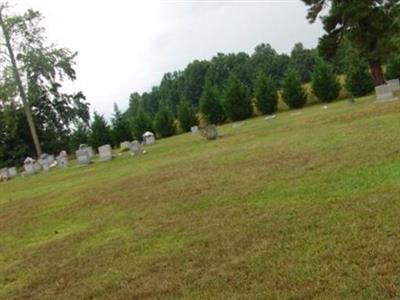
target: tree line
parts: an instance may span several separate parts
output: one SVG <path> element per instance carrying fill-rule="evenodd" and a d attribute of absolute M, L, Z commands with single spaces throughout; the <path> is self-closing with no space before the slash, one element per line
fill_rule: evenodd
<path fill-rule="evenodd" d="M 298 109 L 305 105 L 311 92 L 322 102 L 331 102 L 338 98 L 341 87 L 339 75 L 345 75 L 345 88 L 354 97 L 365 95 L 373 91 L 374 85 L 379 85 L 386 74 L 386 79 L 400 78 L 399 32 L 398 19 L 399 13 L 397 1 L 362 1 L 350 0 L 344 5 L 341 1 L 303 0 L 310 8 L 308 18 L 312 22 L 324 11 L 320 8 L 330 3 L 331 9 L 322 19 L 327 34 L 322 37 L 317 48 L 308 50 L 300 43 L 295 44 L 290 54 L 278 53 L 271 45 L 263 43 L 257 46 L 251 54 L 243 52 L 226 54 L 219 53 L 209 60 L 196 60 L 188 64 L 184 70 L 167 73 L 162 77 L 160 84 L 143 93 L 134 92 L 130 95 L 128 108 L 122 112 L 116 104 L 110 124 L 103 116 L 96 113 L 90 118 L 89 105 L 82 92 L 67 94 L 62 92 L 63 80 L 75 80 L 76 76 L 74 68 L 76 53 L 66 48 L 58 48 L 46 41 L 44 34 L 45 30 L 39 25 L 42 18 L 39 12 L 31 10 L 21 15 L 7 13 L 7 5 L 1 5 L 0 21 L 3 37 L 8 34 L 17 66 L 17 72 L 23 79 L 19 85 L 10 54 L 2 60 L 0 86 L 0 167 L 21 163 L 25 156 L 34 156 L 38 151 L 31 134 L 32 130 L 27 113 L 28 106 L 43 152 L 56 153 L 61 150 L 74 151 L 82 144 L 90 144 L 95 148 L 104 144 L 118 145 L 125 140 L 140 139 L 145 131 L 152 131 L 162 138 L 189 131 L 192 126 L 202 123 L 221 124 L 225 122 L 245 120 L 256 113 L 271 114 L 277 112 L 278 100 L 282 99 L 289 108 Z M 310 83 L 311 89 L 305 89 L 304 83 Z M 22 100 L 21 91 L 26 94 L 26 101 Z M 382 65 L 387 67 L 384 75 Z M 0 49 L 3 54 L 8 49 Z M 357 27 L 358 21 L 363 27 Z"/>

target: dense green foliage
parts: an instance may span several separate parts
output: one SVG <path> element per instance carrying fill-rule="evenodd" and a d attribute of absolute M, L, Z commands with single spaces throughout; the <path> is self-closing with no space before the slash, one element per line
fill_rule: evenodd
<path fill-rule="evenodd" d="M 70 137 L 70 142 L 69 147 L 72 151 L 78 149 L 81 144 L 89 145 L 90 132 L 90 128 L 87 125 L 83 123 L 79 123 L 76 128 L 72 133 Z"/>
<path fill-rule="evenodd" d="M 175 134 L 175 121 L 174 116 L 167 104 L 163 104 L 165 105 L 162 105 L 155 118 L 154 124 L 154 128 L 157 134 L 161 137 L 169 137 Z"/>
<path fill-rule="evenodd" d="M 386 67 L 386 78 L 389 79 L 400 79 L 400 55 L 393 55 L 389 60 Z"/>
<path fill-rule="evenodd" d="M 313 23 L 321 13 L 327 11 L 327 13 L 322 19 L 326 34 L 321 38 L 319 47 L 323 56 L 328 57 L 332 57 L 337 51 L 342 43 L 347 40 L 367 59 L 375 85 L 379 85 L 385 83 L 382 68 L 382 64 L 394 53 L 398 52 L 398 44 L 394 39 L 398 37 L 400 33 L 400 5 L 399 1 L 391 0 L 370 0 L 366 1 L 354 0 L 303 0 L 309 7 L 308 19 Z"/>
<path fill-rule="evenodd" d="M 348 66 L 346 73 L 346 87 L 349 93 L 356 97 L 364 96 L 368 94 L 374 90 L 374 86 L 372 78 L 370 73 L 368 69 L 368 65 L 366 61 L 358 56 L 357 57 L 357 53 L 353 53 L 351 57 L 352 64 Z"/>
<path fill-rule="evenodd" d="M 191 129 L 191 127 L 198 125 L 198 120 L 195 112 L 193 108 L 189 102 L 184 100 L 180 103 L 178 110 L 178 117 L 179 125 L 182 131 L 185 132 L 189 132 Z"/>
<path fill-rule="evenodd" d="M 118 145 L 123 142 L 132 140 L 132 134 L 129 122 L 126 116 L 122 114 L 117 105 L 118 104 L 114 104 L 114 114 L 111 121 L 112 125 L 112 133 L 114 145 Z"/>
<path fill-rule="evenodd" d="M 200 110 L 208 124 L 221 124 L 226 118 L 226 116 L 223 108 L 220 94 L 213 84 L 209 81 L 207 81 L 204 88 L 201 98 L 200 105 Z"/>
<path fill-rule="evenodd" d="M 153 129 L 153 125 L 151 119 L 144 109 L 142 108 L 144 107 L 140 107 L 139 106 L 138 111 L 134 117 L 130 119 L 130 122 L 132 130 L 133 138 L 137 140 L 142 141 L 143 137 L 142 137 L 145 132 L 150 131 L 154 131 Z"/>
<path fill-rule="evenodd" d="M 89 141 L 91 146 L 95 149 L 96 149 L 101 146 L 108 144 L 112 144 L 112 133 L 111 129 L 103 115 L 100 115 L 95 112 L 93 117 L 93 121 L 91 124 L 91 129 Z"/>
<path fill-rule="evenodd" d="M 236 121 L 243 120 L 252 116 L 253 110 L 251 99 L 248 91 L 245 85 L 236 77 L 237 76 L 233 74 L 229 77 L 226 89 L 224 95 L 224 102 L 223 102 L 227 117 L 232 121 Z"/>
<path fill-rule="evenodd" d="M 284 102 L 291 108 L 297 109 L 302 108 L 305 104 L 307 100 L 307 94 L 301 83 L 300 78 L 298 74 L 295 70 L 290 70 L 286 76 L 283 84 L 283 88 L 282 94 Z"/>
<path fill-rule="evenodd" d="M 42 150 L 49 153 L 57 153 L 61 150 L 69 148 L 72 129 L 76 124 L 81 123 L 87 124 L 89 120 L 89 106 L 82 92 L 72 93 L 67 93 L 63 91 L 62 83 L 68 80 L 72 81 L 76 79 L 76 74 L 74 69 L 76 54 L 65 48 L 57 48 L 52 44 L 48 43 L 44 35 L 45 31 L 41 24 L 42 16 L 38 11 L 29 10 L 23 14 L 8 13 L 7 5 L 2 8 L 2 14 L 7 31 L 11 37 L 11 45 L 18 64 L 18 74 L 25 79 L 22 83 L 22 90 L 26 97 L 25 109 L 22 101 L 21 92 L 17 87 L 16 79 L 12 72 L 13 66 L 9 56 L 3 56 L 0 74 L 0 115 L 0 127 L 3 135 L 0 152 L 0 166 L 18 164 L 27 156 L 34 156 L 35 152 L 32 137 L 28 126 L 26 108 L 30 107 L 32 111 L 32 117 L 39 139 Z M 2 53 L 6 52 L 2 42 L 0 49 Z"/>
<path fill-rule="evenodd" d="M 198 121 L 194 112 L 200 112 L 199 119 L 209 123 L 222 124 L 228 117 L 232 120 L 240 120 L 252 116 L 252 108 L 250 94 L 254 96 L 256 106 L 263 113 L 273 113 L 277 108 L 277 90 L 283 89 L 284 100 L 291 108 L 302 107 L 306 100 L 305 91 L 300 85 L 309 82 L 314 72 L 314 93 L 323 101 L 330 101 L 336 98 L 337 90 L 337 82 L 333 80 L 334 76 L 346 72 L 348 80 L 346 86 L 354 95 L 364 95 L 372 90 L 371 77 L 366 70 L 365 63 L 378 63 L 370 58 L 374 52 L 379 59 L 391 51 L 400 43 L 393 43 L 386 33 L 382 34 L 382 38 L 376 38 L 383 27 L 393 33 L 397 27 L 397 23 L 381 24 L 382 16 L 392 20 L 393 0 L 384 5 L 378 4 L 375 10 L 370 11 L 371 5 L 352 0 L 342 7 L 337 6 L 338 1 L 304 0 L 310 7 L 310 21 L 320 13 L 318 3 L 334 3 L 323 21 L 329 36 L 321 39 L 319 49 L 307 49 L 300 43 L 295 44 L 290 54 L 278 53 L 271 45 L 264 43 L 257 45 L 252 53 L 218 53 L 209 60 L 196 60 L 190 63 L 182 70 L 168 72 L 162 78 L 160 84 L 143 93 L 133 92 L 130 96 L 128 109 L 124 111 L 116 111 L 110 119 L 112 134 L 107 143 L 116 145 L 125 140 L 129 140 L 134 137 L 140 140 L 145 131 L 155 131 L 155 125 L 162 121 L 170 124 L 179 122 L 182 131 L 187 131 Z M 82 92 L 71 94 L 63 93 L 61 78 L 73 80 L 77 77 L 74 68 L 76 54 L 65 48 L 46 46 L 43 27 L 38 26 L 42 17 L 38 12 L 30 11 L 12 21 L 26 25 L 14 27 L 34 41 L 28 47 L 23 43 L 17 47 L 21 73 L 26 80 L 26 90 L 36 123 L 42 147 L 45 152 L 56 153 L 64 149 L 70 152 L 74 151 L 78 144 L 88 139 L 87 129 L 90 124 L 89 107 Z M 2 138 L 0 145 L 0 165 L 19 163 L 25 157 L 35 152 L 13 78 L 9 66 L 6 62 L 1 70 L 0 85 L 0 134 Z M 338 33 L 333 32 L 331 27 L 338 24 L 338 16 L 345 18 L 353 25 L 363 21 L 364 15 L 352 16 L 347 11 L 362 7 L 377 19 L 363 27 L 373 30 L 366 37 L 364 32 L 359 36 L 372 44 L 369 53 L 363 46 L 367 42 L 356 40 L 358 29 L 349 27 L 346 23 L 346 30 L 338 26 Z M 398 77 L 398 59 L 388 59 L 387 70 L 388 78 Z M 176 131 L 169 127 L 157 129 L 158 136 L 168 136 Z M 322 59 L 320 53 L 329 60 L 332 68 L 329 72 L 325 67 L 317 66 Z M 290 69 L 296 72 L 299 76 L 288 75 L 297 78 L 293 83 L 284 78 Z M 329 49 L 327 41 L 334 41 L 335 36 L 341 38 L 333 44 L 332 53 L 327 53 Z M 171 109 L 168 114 L 162 109 L 164 104 Z M 356 48 L 358 49 L 357 60 L 352 58 Z M 12 40 L 18 44 L 24 38 Z M 258 75 L 262 73 L 266 78 L 259 79 Z M 236 80 L 232 83 L 229 79 L 232 75 Z M 361 64 L 357 62 L 362 58 L 366 60 Z M 374 44 L 379 40 L 379 45 Z"/>
<path fill-rule="evenodd" d="M 293 70 L 296 70 L 299 75 L 301 82 L 305 83 L 310 81 L 311 79 L 314 68 L 317 64 L 318 60 L 318 52 L 314 49 L 305 49 L 302 43 L 297 43 L 294 47 L 291 53 L 291 57 L 290 61 L 289 68 Z"/>
<path fill-rule="evenodd" d="M 312 78 L 312 88 L 315 95 L 318 99 L 324 102 L 331 102 L 337 99 L 339 95 L 341 87 L 339 82 L 336 76 L 333 71 L 333 69 L 330 65 L 325 62 L 319 62 L 314 71 Z"/>
<path fill-rule="evenodd" d="M 272 77 L 266 75 L 261 72 L 257 77 L 255 84 L 254 93 L 255 99 L 255 103 L 259 111 L 260 111 L 264 114 L 272 114 L 277 111 L 278 97 L 278 93 L 276 85 Z"/>

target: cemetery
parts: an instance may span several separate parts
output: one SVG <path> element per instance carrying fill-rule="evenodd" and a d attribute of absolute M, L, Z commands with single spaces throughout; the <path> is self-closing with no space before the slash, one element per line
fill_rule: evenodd
<path fill-rule="evenodd" d="M 42 1 L 41 7 L 45 13 L 27 8 L 36 1 L 0 1 L 1 66 L 0 71 L 0 299 L 393 299 L 400 299 L 400 38 L 400 1 L 319 0 L 234 2 L 212 3 L 169 3 L 134 1 L 114 3 L 96 3 L 96 8 L 78 1 Z M 67 40 L 81 49 L 61 46 Z"/>
<path fill-rule="evenodd" d="M 136 278 L 135 294 L 161 295 L 166 285 L 172 298 L 179 294 L 174 287 L 179 282 L 189 282 L 201 275 L 206 298 L 212 298 L 219 292 L 229 299 L 231 289 L 225 289 L 223 278 L 213 276 L 216 269 L 238 279 L 246 272 L 255 280 L 252 290 L 243 290 L 239 284 L 234 293 L 244 293 L 256 299 L 265 286 L 271 286 L 284 275 L 290 287 L 287 291 L 308 299 L 309 291 L 305 284 L 309 279 L 322 285 L 325 280 L 349 284 L 355 280 L 370 280 L 389 292 L 388 282 L 398 273 L 400 239 L 385 237 L 396 234 L 399 226 L 400 203 L 398 199 L 399 192 L 400 168 L 398 134 L 400 101 L 376 103 L 374 95 L 357 99 L 354 105 L 344 101 L 330 104 L 327 111 L 318 105 L 306 108 L 294 117 L 289 110 L 267 120 L 263 117 L 252 119 L 238 129 L 229 124 L 217 127 L 220 139 L 208 141 L 200 135 L 189 133 L 158 141 L 149 147 L 134 140 L 123 155 L 104 162 L 96 155 L 90 159 L 86 146 L 79 150 L 77 162 L 72 153 L 66 167 L 60 167 L 36 173 L 37 162 L 27 159 L 25 171 L 37 174 L 0 184 L 0 219 L 1 245 L 0 278 L 6 278 L 0 299 L 16 288 L 20 296 L 43 298 L 45 293 L 54 293 L 57 287 L 46 283 L 67 280 L 73 284 L 61 292 L 64 298 L 73 299 L 77 293 L 89 298 L 93 295 L 87 284 L 97 289 L 108 286 L 107 292 L 125 298 L 131 295 L 129 282 L 122 290 L 115 282 L 124 282 L 128 275 Z M 351 267 L 340 266 L 346 273 L 332 271 L 322 274 L 318 271 L 306 275 L 298 271 L 305 265 L 314 270 L 333 270 L 338 267 L 336 256 L 328 256 L 325 249 L 333 246 L 338 255 L 344 255 L 361 268 L 371 264 L 376 266 L 365 273 Z M 371 296 L 368 291 L 344 289 L 342 293 L 350 298 L 355 295 Z M 281 264 L 281 260 L 289 252 L 293 265 Z M 196 298 L 185 283 L 182 287 L 189 298 Z M 103 277 L 112 267 L 120 271 L 109 277 Z M 156 274 L 151 269 L 159 262 L 163 266 Z M 14 276 L 26 266 L 27 276 Z M 260 243 L 266 243 L 268 251 L 260 251 Z M 66 158 L 65 152 L 56 157 L 59 162 Z M 335 299 L 336 290 L 325 291 Z M 384 267 L 386 274 L 377 276 Z M 11 279 L 20 286 L 10 285 Z M 280 265 L 279 270 L 270 265 Z M 149 154 L 142 155 L 144 148 Z M 30 193 L 24 192 L 29 185 Z"/>

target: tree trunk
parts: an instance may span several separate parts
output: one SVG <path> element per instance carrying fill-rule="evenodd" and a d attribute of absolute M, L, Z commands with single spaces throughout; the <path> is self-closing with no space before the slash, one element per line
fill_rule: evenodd
<path fill-rule="evenodd" d="M 383 85 L 386 84 L 382 67 L 381 63 L 376 61 L 369 61 L 369 64 L 370 68 L 374 83 L 375 86 Z"/>
<path fill-rule="evenodd" d="M 14 54 L 11 44 L 10 40 L 10 36 L 3 19 L 2 11 L 0 11 L 0 26 L 3 32 L 5 42 L 10 58 L 14 75 L 16 81 L 20 96 L 22 100 L 24 108 L 31 134 L 34 144 L 35 148 L 38 158 L 39 158 L 42 152 L 38 136 L 34 122 L 31 108 L 28 102 L 27 98 L 21 79 L 18 69 L 17 63 Z"/>

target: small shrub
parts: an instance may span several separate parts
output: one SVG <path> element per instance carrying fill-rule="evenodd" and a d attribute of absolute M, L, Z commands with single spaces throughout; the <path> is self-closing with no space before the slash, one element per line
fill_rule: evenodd
<path fill-rule="evenodd" d="M 313 73 L 312 80 L 312 88 L 314 93 L 317 98 L 323 102 L 331 102 L 337 99 L 339 95 L 341 87 L 339 82 L 331 66 L 325 62 L 321 61 L 316 67 Z"/>
<path fill-rule="evenodd" d="M 224 96 L 224 104 L 225 110 L 227 115 L 230 120 L 235 121 L 243 120 L 252 116 L 253 112 L 253 108 L 249 94 L 244 84 L 240 82 L 236 76 L 232 74 L 229 79 L 227 85 Z"/>
<path fill-rule="evenodd" d="M 200 110 L 206 121 L 210 124 L 219 124 L 223 123 L 226 118 L 225 112 L 224 112 L 218 91 L 215 86 L 212 85 L 210 81 L 207 81 L 204 88 L 200 101 Z"/>
<path fill-rule="evenodd" d="M 278 97 L 277 88 L 275 83 L 272 77 L 265 75 L 261 73 L 257 76 L 254 89 L 255 91 L 256 107 L 264 114 L 272 114 L 277 111 Z"/>
<path fill-rule="evenodd" d="M 307 94 L 301 83 L 300 78 L 298 74 L 295 70 L 290 70 L 287 74 L 284 80 L 282 90 L 283 88 L 283 99 L 286 104 L 291 108 L 299 109 L 303 107 L 307 101 Z"/>

